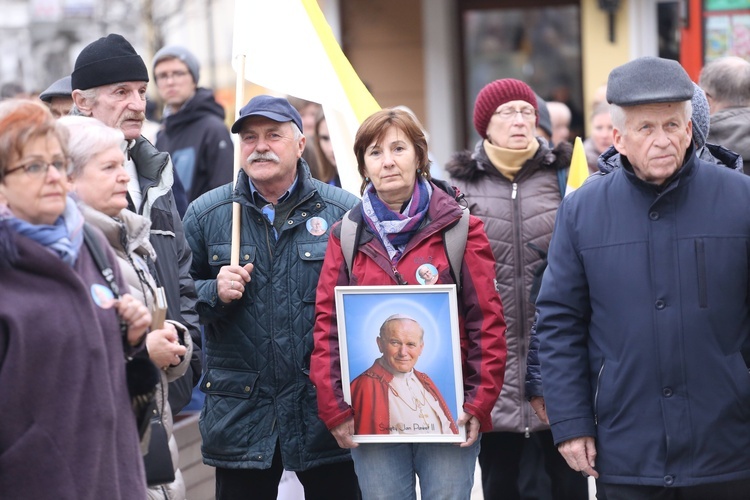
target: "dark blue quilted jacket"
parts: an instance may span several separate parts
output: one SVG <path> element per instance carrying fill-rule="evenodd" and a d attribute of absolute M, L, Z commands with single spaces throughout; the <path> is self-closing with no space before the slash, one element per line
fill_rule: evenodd
<path fill-rule="evenodd" d="M 275 445 L 279 441 L 284 467 L 289 470 L 304 470 L 321 465 L 350 460 L 349 451 L 340 448 L 317 414 L 316 392 L 309 379 L 309 361 L 313 346 L 312 335 L 316 289 L 331 226 L 358 201 L 354 195 L 311 178 L 307 164 L 301 159 L 298 165 L 298 202 L 289 214 L 276 213 L 276 217 L 286 217 L 278 239 L 274 239 L 272 227 L 252 200 L 246 174 L 241 170 L 234 193 L 230 184 L 215 189 L 201 196 L 190 205 L 184 221 L 187 238 L 193 252 L 192 273 L 200 297 L 196 305 L 205 329 L 206 370 L 200 387 L 207 397 L 200 420 L 204 462 L 216 467 L 264 469 L 271 466 Z M 218 301 L 215 278 L 221 267 L 229 264 L 233 200 L 242 205 L 240 264 L 254 263 L 254 268 L 243 298 L 227 306 Z M 322 218 L 329 224 L 326 233 L 315 237 L 307 228 L 305 223 L 314 216 Z"/>

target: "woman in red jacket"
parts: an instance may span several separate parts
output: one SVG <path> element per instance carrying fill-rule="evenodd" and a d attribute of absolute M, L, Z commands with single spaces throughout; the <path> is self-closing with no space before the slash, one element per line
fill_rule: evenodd
<path fill-rule="evenodd" d="M 502 386 L 505 363 L 505 325 L 500 298 L 493 283 L 494 258 L 481 221 L 471 216 L 458 286 L 459 322 L 464 392 L 463 414 L 456 423 L 466 428 L 466 441 L 458 445 L 443 443 L 354 443 L 354 410 L 343 398 L 334 287 L 344 285 L 420 285 L 418 269 L 427 261 L 438 270 L 437 284 L 451 284 L 455 282 L 443 241 L 443 233 L 458 222 L 462 214 L 455 191 L 446 184 L 430 178 L 426 138 L 410 114 L 400 110 L 384 109 L 365 119 L 357 134 L 354 147 L 362 179 L 362 202 L 345 215 L 360 227 L 350 272 L 342 251 L 340 224 L 335 225 L 330 238 L 318 288 L 314 337 L 315 345 L 311 360 L 310 376 L 318 391 L 318 413 L 342 448 L 350 448 L 364 498 L 416 498 L 415 479 L 419 475 L 422 498 L 469 499 L 473 483 L 474 469 L 479 449 L 479 432 L 491 429 L 490 413 Z"/>

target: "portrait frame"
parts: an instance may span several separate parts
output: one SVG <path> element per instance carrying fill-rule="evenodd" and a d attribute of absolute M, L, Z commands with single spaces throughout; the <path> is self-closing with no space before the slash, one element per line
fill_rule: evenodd
<path fill-rule="evenodd" d="M 426 375 L 429 380 L 423 387 L 429 395 L 422 391 L 422 402 L 418 404 L 419 399 L 412 399 L 415 411 L 421 407 L 427 408 L 426 412 L 419 411 L 420 417 L 432 410 L 431 417 L 439 419 L 437 408 L 446 408 L 455 423 L 463 413 L 463 384 L 456 286 L 452 284 L 427 286 L 413 285 L 391 286 L 339 286 L 335 288 L 343 394 L 346 402 L 352 404 L 352 381 L 372 367 L 382 356 L 377 339 L 384 320 L 394 314 L 404 314 L 418 322 L 424 332 L 422 351 L 413 367 L 422 376 Z M 377 442 L 439 442 L 460 443 L 466 440 L 465 426 L 458 426 L 457 432 L 435 433 L 433 424 L 422 423 L 393 425 L 389 423 L 375 422 L 385 433 L 362 433 L 355 427 L 353 440 L 360 443 Z M 390 387 L 385 391 L 389 395 L 398 393 Z M 375 415 L 379 412 L 362 412 Z M 373 406 L 378 396 L 373 396 Z M 433 396 L 436 389 L 439 397 Z M 448 417 L 444 409 L 443 416 Z"/>

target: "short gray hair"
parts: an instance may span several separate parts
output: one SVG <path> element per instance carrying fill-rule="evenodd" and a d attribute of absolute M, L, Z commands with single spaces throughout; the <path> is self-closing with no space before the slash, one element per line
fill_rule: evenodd
<path fill-rule="evenodd" d="M 295 142 L 298 142 L 304 135 L 302 131 L 299 128 L 294 122 L 289 122 L 292 127 L 293 133 L 293 138 Z"/>
<path fill-rule="evenodd" d="M 750 106 L 750 62 L 735 56 L 730 56 L 715 60 L 705 65 L 699 76 L 699 84 L 712 99 L 727 106 Z"/>
<path fill-rule="evenodd" d="M 69 175 L 74 178 L 80 175 L 85 165 L 89 163 L 93 157 L 108 149 L 115 147 L 122 149 L 125 139 L 121 130 L 113 128 L 94 118 L 82 116 L 72 116 L 68 115 L 60 118 L 57 122 L 68 130 L 69 136 L 67 148 L 70 159 Z"/>
<path fill-rule="evenodd" d="M 88 89 L 82 90 L 77 90 L 82 98 L 87 101 L 92 101 L 92 103 L 95 103 L 99 95 L 100 87 L 96 87 Z M 68 115 L 77 116 L 91 116 L 86 114 L 78 108 L 74 100 L 74 103 Z"/>

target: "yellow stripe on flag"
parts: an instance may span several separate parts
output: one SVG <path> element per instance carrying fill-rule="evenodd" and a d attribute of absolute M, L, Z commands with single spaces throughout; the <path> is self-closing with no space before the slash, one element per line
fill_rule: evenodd
<path fill-rule="evenodd" d="M 306 12 L 341 83 L 344 91 L 357 119 L 360 123 L 374 112 L 378 111 L 380 107 L 365 86 L 342 51 L 316 0 L 301 0 Z"/>
<path fill-rule="evenodd" d="M 568 176 L 566 190 L 566 195 L 567 195 L 579 188 L 584 182 L 589 175 L 589 172 L 585 152 L 582 141 L 580 137 L 576 137 L 574 144 Z"/>

